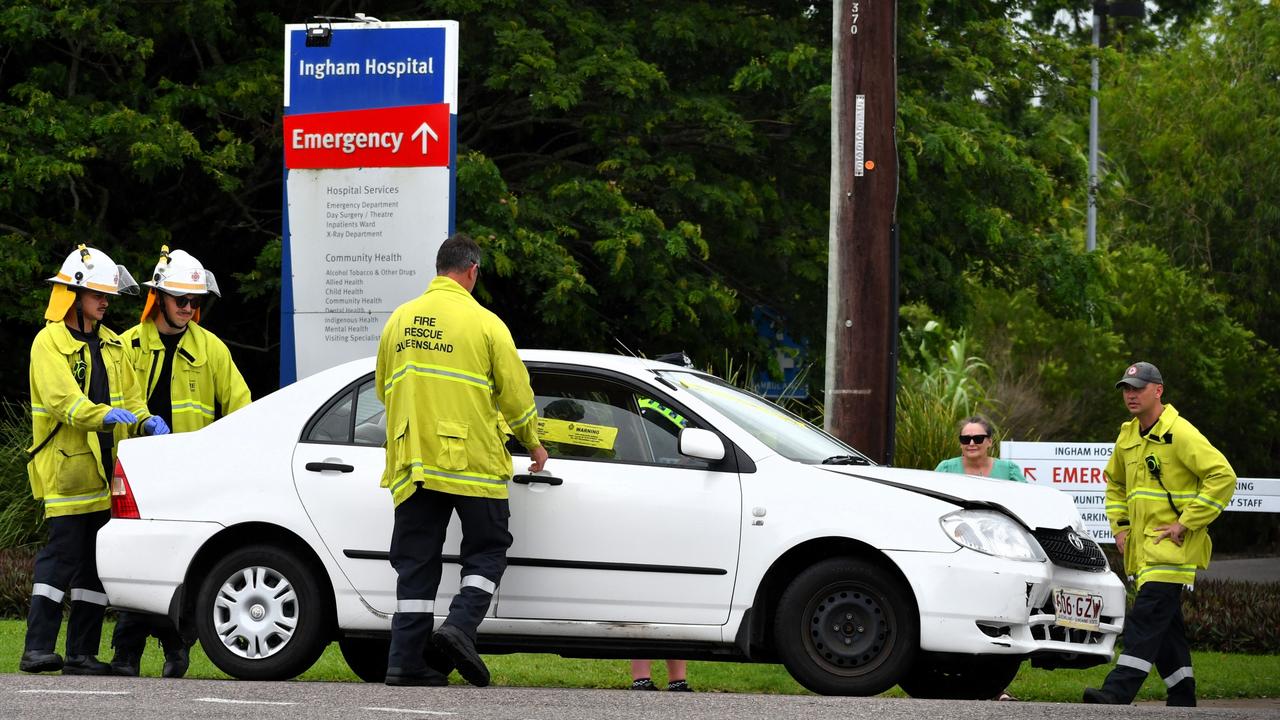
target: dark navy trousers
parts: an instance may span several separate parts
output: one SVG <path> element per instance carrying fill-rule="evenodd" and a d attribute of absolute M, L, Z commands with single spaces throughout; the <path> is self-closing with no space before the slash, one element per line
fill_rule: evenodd
<path fill-rule="evenodd" d="M 1154 666 L 1168 687 L 1168 705 L 1195 705 L 1195 682 L 1181 605 L 1182 584 L 1162 582 L 1146 582 L 1139 590 L 1133 607 L 1126 617 L 1123 635 L 1124 649 L 1105 681 L 1102 691 L 1125 704 L 1131 703 Z"/>
<path fill-rule="evenodd" d="M 392 622 L 392 637 L 388 663 L 388 674 L 413 675 L 425 673 L 435 615 L 434 603 L 442 572 L 442 550 L 450 518 L 456 511 L 462 527 L 460 589 L 453 599 L 444 623 L 461 630 L 474 640 L 477 627 L 485 616 L 507 564 L 506 553 L 513 540 L 508 528 L 509 508 L 508 500 L 463 496 L 419 488 L 396 508 L 389 558 L 397 573 L 397 606 Z"/>
<path fill-rule="evenodd" d="M 48 542 L 35 557 L 34 580 L 25 641 L 25 651 L 53 652 L 62 621 L 64 600 L 70 603 L 65 654 L 97 656 L 101 639 L 101 630 L 107 599 L 96 568 L 96 533 L 110 519 L 110 511 L 104 511 L 47 518 Z"/>

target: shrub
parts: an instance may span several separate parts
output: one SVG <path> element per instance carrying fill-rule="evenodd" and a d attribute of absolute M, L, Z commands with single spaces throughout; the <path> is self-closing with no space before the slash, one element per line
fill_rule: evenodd
<path fill-rule="evenodd" d="M 1193 592 L 1185 593 L 1183 607 L 1189 642 L 1194 649 L 1253 654 L 1280 654 L 1280 582 L 1263 583 L 1223 580 L 1198 580 Z"/>
<path fill-rule="evenodd" d="M 28 612 L 32 590 L 35 547 L 9 548 L 0 549 L 0 617 L 13 618 L 25 618 Z"/>
<path fill-rule="evenodd" d="M 26 451 L 32 442 L 29 406 L 3 401 L 0 405 L 0 549 L 42 543 L 44 535 L 42 506 L 32 498 L 26 466 L 29 460 Z"/>

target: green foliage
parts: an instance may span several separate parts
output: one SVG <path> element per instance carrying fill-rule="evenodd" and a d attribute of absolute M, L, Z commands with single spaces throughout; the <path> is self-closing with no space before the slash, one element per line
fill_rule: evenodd
<path fill-rule="evenodd" d="M 1126 340 L 1125 350 L 1130 359 L 1146 359 L 1158 365 L 1165 379 L 1165 401 L 1173 404 L 1224 453 L 1239 474 L 1247 476 L 1272 476 L 1280 444 L 1280 354 L 1231 317 L 1229 299 L 1198 282 L 1193 272 L 1172 265 L 1167 256 L 1156 248 L 1133 245 L 1112 253 L 1114 291 L 1113 330 Z M 1109 390 L 1128 358 L 1101 379 Z"/>
<path fill-rule="evenodd" d="M 0 545 L 0 618 L 24 618 L 29 610 L 32 593 L 35 547 L 16 548 Z"/>
<path fill-rule="evenodd" d="M 1280 623 L 1275 622 L 1280 615 L 1280 583 L 1259 583 L 1218 580 L 1201 580 L 1196 583 L 1194 592 L 1185 593 L 1183 606 L 1188 640 L 1193 648 L 1225 652 L 1280 655 Z"/>
<path fill-rule="evenodd" d="M 1280 179 L 1280 92 L 1275 89 L 1280 65 L 1280 6 L 1255 0 L 1226 0 L 1208 22 L 1191 32 L 1186 42 L 1157 55 L 1125 56 L 1116 71 L 1123 81 L 1110 84 L 1103 96 L 1102 131 L 1109 158 L 1125 181 L 1122 204 L 1110 209 L 1121 216 L 1111 233 L 1113 247 L 1150 244 L 1161 248 L 1175 263 L 1191 270 L 1196 283 L 1208 284 L 1232 298 L 1227 308 L 1233 318 L 1249 327 L 1273 347 L 1280 346 L 1280 308 L 1274 289 L 1280 273 L 1280 204 L 1274 191 Z"/>
<path fill-rule="evenodd" d="M 896 399 L 894 464 L 900 467 L 932 469 L 942 460 L 957 455 L 956 430 L 961 420 L 978 412 L 991 413 L 986 385 L 990 382 L 992 368 L 981 358 L 971 353 L 971 344 L 965 331 L 950 333 L 921 306 L 904 307 L 903 317 L 915 319 L 902 333 L 903 361 L 899 369 L 899 385 Z M 999 428 L 996 435 L 1004 437 Z"/>
<path fill-rule="evenodd" d="M 43 515 L 43 506 L 33 499 L 26 466 L 28 461 L 27 450 L 32 444 L 32 429 L 29 407 L 0 400 L 0 548 L 13 548 L 31 545 L 40 542 L 44 536 Z"/>

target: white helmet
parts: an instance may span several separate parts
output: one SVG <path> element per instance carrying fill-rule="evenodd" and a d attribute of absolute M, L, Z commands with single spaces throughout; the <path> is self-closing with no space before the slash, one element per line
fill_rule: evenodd
<path fill-rule="evenodd" d="M 62 285 L 75 289 L 85 289 L 113 295 L 138 293 L 138 286 L 125 267 L 117 264 L 103 252 L 80 244 L 64 261 L 57 275 L 48 279 L 49 282 Z"/>
<path fill-rule="evenodd" d="M 185 251 L 177 250 L 170 252 L 167 246 L 162 246 L 160 258 L 155 267 L 151 279 L 142 284 L 165 292 L 172 295 L 203 294 L 211 293 L 216 296 L 221 296 L 213 273 L 205 269 L 198 260 Z"/>

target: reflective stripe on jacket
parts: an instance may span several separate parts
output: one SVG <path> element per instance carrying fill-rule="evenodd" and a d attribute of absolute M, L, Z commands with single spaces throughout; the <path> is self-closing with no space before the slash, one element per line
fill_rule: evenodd
<path fill-rule="evenodd" d="M 191 321 L 179 341 L 172 364 L 170 388 L 172 432 L 187 432 L 201 429 L 215 420 L 249 404 L 251 400 L 249 388 L 233 361 L 226 345 L 216 335 Z M 150 398 L 158 381 L 166 350 L 154 321 L 148 320 L 129 329 L 121 337 L 137 382 L 143 390 L 144 398 Z"/>
<path fill-rule="evenodd" d="M 1107 469 L 1106 508 L 1113 534 L 1128 529 L 1124 555 L 1126 573 L 1135 578 L 1139 587 L 1148 580 L 1193 585 L 1197 568 L 1208 568 L 1213 546 L 1206 527 L 1228 506 L 1235 489 L 1236 475 L 1226 459 L 1193 425 L 1181 417 L 1173 405 L 1165 405 L 1160 418 L 1145 436 L 1140 435 L 1139 419 L 1135 418 L 1123 424 Z M 1167 538 L 1158 543 L 1154 542 L 1158 529 L 1176 521 L 1187 527 L 1181 547 Z M 1159 477 L 1149 469 L 1148 456 L 1159 469 Z"/>
<path fill-rule="evenodd" d="M 34 451 L 57 427 L 57 432 L 27 464 L 33 496 L 45 504 L 45 517 L 82 514 L 110 509 L 109 480 L 104 474 L 102 454 L 112 448 L 101 448 L 97 433 L 105 430 L 102 421 L 112 407 L 124 408 L 135 414 L 138 422 L 133 425 L 115 424 L 112 430 L 116 442 L 141 432 L 142 422 L 150 416 L 126 360 L 122 342 L 115 333 L 99 325 L 100 350 L 108 379 L 111 405 L 97 404 L 88 399 L 92 363 L 86 343 L 74 338 L 64 322 L 48 322 L 32 343 L 29 375 L 32 415 L 33 444 L 27 451 Z M 74 367 L 82 360 L 85 364 L 83 382 L 76 380 Z"/>
<path fill-rule="evenodd" d="M 520 359 L 508 328 L 496 315 L 481 306 L 466 289 L 448 277 L 437 276 L 423 295 L 400 306 L 390 317 L 382 333 L 377 359 L 376 388 L 386 408 L 386 463 L 381 485 L 391 491 L 396 506 L 420 487 L 460 495 L 507 499 L 512 462 L 505 445 L 507 428 L 528 449 L 538 448 L 536 408 L 527 370 Z"/>

